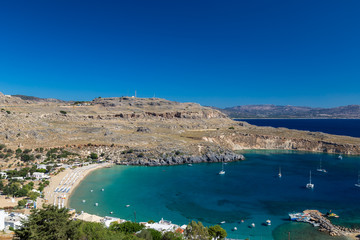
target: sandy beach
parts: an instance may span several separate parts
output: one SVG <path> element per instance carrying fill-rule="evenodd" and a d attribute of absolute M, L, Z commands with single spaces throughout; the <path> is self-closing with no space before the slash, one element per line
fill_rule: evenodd
<path fill-rule="evenodd" d="M 85 177 L 91 172 L 97 169 L 105 167 L 111 165 L 107 163 L 103 163 L 101 164 L 93 164 L 86 166 L 80 167 L 73 169 L 67 169 L 60 173 L 55 176 L 51 176 L 50 183 L 44 190 L 44 199 L 37 203 L 39 207 L 44 203 L 54 205 L 61 207 L 68 207 L 68 200 L 70 196 L 74 190 Z"/>

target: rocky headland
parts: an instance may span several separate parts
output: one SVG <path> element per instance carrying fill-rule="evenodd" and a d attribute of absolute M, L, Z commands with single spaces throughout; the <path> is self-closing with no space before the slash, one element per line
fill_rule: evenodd
<path fill-rule="evenodd" d="M 273 105 L 267 104 L 269 105 L 245 105 L 226 108 L 218 110 L 223 112 L 232 118 L 302 118 L 313 119 L 334 118 L 360 119 L 360 105 L 351 105 L 329 108 L 315 108 L 300 106 L 291 106 L 289 105 L 285 106 Z"/>
<path fill-rule="evenodd" d="M 38 155 L 37 161 L 49 160 L 45 153 L 51 150 L 58 153 L 58 160 L 75 160 L 89 157 L 90 153 L 95 153 L 101 158 L 124 164 L 133 164 L 153 166 L 205 162 L 223 162 L 243 160 L 243 156 L 233 152 L 237 150 L 250 149 L 281 149 L 348 154 L 360 154 L 360 139 L 356 138 L 280 128 L 258 127 L 242 122 L 233 121 L 223 113 L 215 109 L 201 106 L 195 103 L 180 103 L 157 98 L 137 98 L 129 97 L 97 98 L 91 101 L 67 102 L 54 99 L 41 99 L 33 97 L 19 96 L 11 96 L 0 94 L 0 143 L 5 144 L 7 149 L 27 149 L 29 154 Z M 11 156 L 3 158 L 3 167 L 6 167 Z M 60 155 L 64 151 L 71 152 L 76 155 Z"/>

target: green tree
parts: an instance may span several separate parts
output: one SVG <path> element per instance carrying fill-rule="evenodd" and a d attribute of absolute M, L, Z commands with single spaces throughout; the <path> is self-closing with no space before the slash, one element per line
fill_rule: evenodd
<path fill-rule="evenodd" d="M 213 238 L 218 239 L 222 239 L 226 238 L 227 234 L 226 230 L 224 229 L 219 225 L 213 225 L 215 226 L 210 226 L 208 229 L 209 235 Z"/>
<path fill-rule="evenodd" d="M 128 221 L 129 222 L 119 223 L 121 224 L 115 223 L 113 223 L 111 224 L 109 229 L 112 231 L 116 231 L 126 233 L 134 233 L 139 231 L 143 229 L 144 227 L 144 225 L 141 225 L 141 224 Z"/>
<path fill-rule="evenodd" d="M 184 235 L 189 239 L 201 239 L 201 240 L 210 238 L 209 237 L 209 234 L 207 228 L 203 226 L 204 225 L 200 222 L 197 222 L 194 221 L 190 222 L 184 232 Z"/>
<path fill-rule="evenodd" d="M 95 153 L 91 153 L 90 156 L 90 158 L 94 160 L 98 159 L 98 155 Z"/>
<path fill-rule="evenodd" d="M 21 188 L 21 184 L 16 182 L 12 182 L 14 183 L 10 183 L 4 187 L 3 192 L 6 195 L 16 195 L 16 194 Z"/>
<path fill-rule="evenodd" d="M 14 195 L 18 197 L 22 197 L 27 196 L 27 195 L 29 192 L 30 191 L 26 188 L 24 187 L 22 188 L 17 191 L 16 191 Z"/>
<path fill-rule="evenodd" d="M 26 149 L 22 152 L 26 154 L 31 152 L 33 150 L 29 149 Z"/>
<path fill-rule="evenodd" d="M 138 237 L 145 240 L 153 240 L 153 238 L 151 232 L 146 229 L 144 229 L 139 233 L 137 234 L 137 238 Z"/>
<path fill-rule="evenodd" d="M 30 193 L 29 191 L 27 195 L 31 200 L 36 201 L 36 200 L 40 195 L 40 194 L 36 192 L 30 191 Z"/>
<path fill-rule="evenodd" d="M 162 240 L 182 240 L 183 238 L 181 234 L 172 232 L 167 232 L 162 236 Z"/>
<path fill-rule="evenodd" d="M 96 240 L 123 239 L 127 239 L 125 234 L 118 232 L 113 232 L 106 228 L 103 224 L 99 223 L 91 222 L 85 222 L 83 220 L 78 228 L 78 231 L 74 239 L 85 240 Z"/>
<path fill-rule="evenodd" d="M 74 237 L 78 231 L 79 222 L 73 221 L 69 219 L 71 215 L 68 213 L 68 209 L 63 208 L 59 209 L 55 206 L 45 206 L 44 209 L 38 209 L 32 210 L 32 213 L 26 221 L 25 219 L 21 228 L 15 231 L 15 237 L 22 240 L 35 240 L 39 239 L 44 240 L 63 240 L 74 239 Z"/>
<path fill-rule="evenodd" d="M 20 207 L 24 207 L 26 205 L 27 201 L 28 200 L 23 199 L 18 201 L 18 206 Z"/>
<path fill-rule="evenodd" d="M 32 161 L 35 159 L 34 156 L 35 155 L 23 154 L 21 156 L 21 160 L 25 162 Z"/>
<path fill-rule="evenodd" d="M 162 239 L 162 235 L 161 232 L 158 231 L 154 229 L 147 229 L 151 234 L 152 235 L 152 239 L 155 240 L 160 240 Z"/>

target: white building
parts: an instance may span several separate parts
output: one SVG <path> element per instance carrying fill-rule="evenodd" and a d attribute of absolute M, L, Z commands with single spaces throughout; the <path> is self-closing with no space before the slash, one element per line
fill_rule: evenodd
<path fill-rule="evenodd" d="M 6 212 L 4 210 L 0 210 L 0 231 L 3 231 L 5 228 L 5 220 Z"/>
<path fill-rule="evenodd" d="M 154 229 L 161 232 L 174 231 L 179 228 L 181 227 L 175 224 L 172 224 L 171 221 L 167 221 L 162 218 L 158 223 L 145 223 L 145 227 L 148 228 Z"/>
<path fill-rule="evenodd" d="M 109 225 L 114 222 L 119 223 L 125 222 L 126 221 L 119 218 L 111 217 L 105 216 L 107 217 L 105 217 L 101 220 L 103 223 L 107 228 L 111 226 Z"/>
<path fill-rule="evenodd" d="M 4 221 L 5 228 L 9 228 L 12 227 L 13 229 L 17 229 L 21 228 L 22 224 L 21 221 L 24 220 L 25 220 L 29 217 L 26 215 L 21 213 L 17 213 L 11 212 L 13 213 L 5 213 L 5 223 Z"/>
<path fill-rule="evenodd" d="M 6 172 L 0 172 L 0 178 L 3 179 L 7 179 L 8 176 Z"/>
<path fill-rule="evenodd" d="M 38 180 L 43 179 L 47 179 L 51 177 L 46 174 L 41 172 L 34 172 L 32 176 L 33 177 L 37 179 Z"/>
<path fill-rule="evenodd" d="M 43 164 L 39 164 L 38 166 L 37 164 L 37 169 L 42 169 L 46 170 L 47 168 L 46 169 L 47 166 Z"/>
<path fill-rule="evenodd" d="M 27 215 L 20 213 L 10 213 L 3 211 L 5 210 L 0 210 L 0 231 L 2 231 L 6 229 L 7 228 L 11 227 L 15 229 L 19 229 L 22 225 L 21 221 L 27 219 L 28 217 Z"/>
<path fill-rule="evenodd" d="M 10 179 L 17 180 L 24 180 L 24 177 L 13 177 Z"/>

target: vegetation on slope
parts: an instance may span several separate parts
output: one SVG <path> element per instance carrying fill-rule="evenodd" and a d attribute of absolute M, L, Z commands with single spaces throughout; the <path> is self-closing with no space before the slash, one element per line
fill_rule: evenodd
<path fill-rule="evenodd" d="M 162 233 L 153 229 L 144 229 L 144 225 L 132 222 L 118 223 L 112 223 L 108 229 L 101 223 L 86 222 L 77 220 L 71 220 L 71 215 L 66 208 L 59 209 L 55 206 L 44 206 L 44 208 L 32 210 L 32 213 L 28 219 L 24 221 L 21 229 L 15 230 L 15 239 L 28 240 L 66 240 L 70 239 L 91 240 L 134 240 L 138 239 L 153 240 L 171 240 L 194 239 L 208 240 L 212 238 L 219 239 L 224 239 L 227 235 L 225 230 L 218 225 L 207 228 L 203 226 L 201 222 L 192 221 L 187 227 L 183 235 L 177 231 Z"/>

